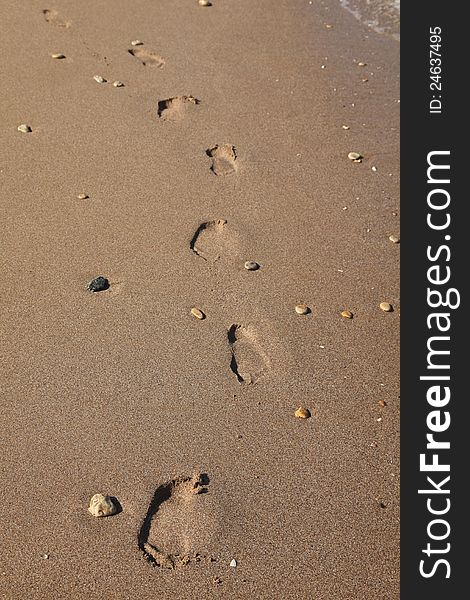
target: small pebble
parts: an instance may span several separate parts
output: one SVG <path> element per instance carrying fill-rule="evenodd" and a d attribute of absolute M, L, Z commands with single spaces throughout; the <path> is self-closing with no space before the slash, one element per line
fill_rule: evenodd
<path fill-rule="evenodd" d="M 88 511 L 95 517 L 101 517 L 115 515 L 118 511 L 118 507 L 115 502 L 113 498 L 107 495 L 99 494 L 95 494 L 90 500 Z"/>
<path fill-rule="evenodd" d="M 260 267 L 259 263 L 258 263 L 254 261 L 249 261 L 245 262 L 244 266 L 246 270 L 253 271 L 258 270 Z"/>
<path fill-rule="evenodd" d="M 237 561 L 234 559 L 232 559 L 230 563 L 230 567 L 234 567 L 233 568 L 237 567 Z"/>
<path fill-rule="evenodd" d="M 377 168 L 376 166 L 372 166 L 371 169 L 373 172 L 377 172 Z"/>
<path fill-rule="evenodd" d="M 49 559 L 49 555 L 48 554 L 44 554 L 43 557 L 43 559 L 47 560 Z"/>
<path fill-rule="evenodd" d="M 113 86 L 116 87 L 124 87 L 124 83 L 121 81 L 117 80 L 113 82 Z"/>
<path fill-rule="evenodd" d="M 379 400 L 378 403 L 381 407 L 385 407 L 387 406 L 387 402 L 383 400 Z"/>
<path fill-rule="evenodd" d="M 300 315 L 305 315 L 309 313 L 310 311 L 309 307 L 307 305 L 303 304 L 300 304 L 295 306 L 295 312 Z"/>
<path fill-rule="evenodd" d="M 22 124 L 17 127 L 18 131 L 24 133 L 28 133 L 32 132 L 32 128 L 28 125 L 26 124 Z"/>
<path fill-rule="evenodd" d="M 400 240 L 399 236 L 393 234 L 389 236 L 389 239 L 391 242 L 396 244 L 400 242 Z"/>
<path fill-rule="evenodd" d="M 64 59 L 67 57 L 62 53 L 55 53 L 50 56 L 54 59 Z"/>
<path fill-rule="evenodd" d="M 80 200 L 88 199 L 90 197 L 85 193 L 81 193 L 79 194 L 78 194 L 77 198 Z"/>
<path fill-rule="evenodd" d="M 366 65 L 366 63 L 362 62 L 358 62 L 357 65 L 361 67 L 367 66 Z"/>
<path fill-rule="evenodd" d="M 301 407 L 299 407 L 295 412 L 295 417 L 303 419 L 307 419 L 311 417 L 311 413 L 308 409 Z"/>
<path fill-rule="evenodd" d="M 200 6 L 208 7 L 213 5 L 212 4 L 209 0 L 198 0 L 199 7 Z"/>
<path fill-rule="evenodd" d="M 104 78 L 100 75 L 95 75 L 93 78 L 95 81 L 101 84 L 106 83 L 106 79 Z"/>
<path fill-rule="evenodd" d="M 131 45 L 134 46 L 138 46 L 143 45 L 143 42 L 139 40 L 133 40 L 132 42 L 131 40 Z"/>
<path fill-rule="evenodd" d="M 351 319 L 353 318 L 353 314 L 352 312 L 348 310 L 345 310 L 340 313 L 343 318 L 347 319 Z"/>
<path fill-rule="evenodd" d="M 212 580 L 213 583 L 216 584 L 221 584 L 222 582 L 222 580 L 218 577 L 214 577 Z"/>
<path fill-rule="evenodd" d="M 108 279 L 105 278 L 101 276 L 98 276 L 98 277 L 89 282 L 87 287 L 89 291 L 94 292 L 94 293 L 106 290 L 110 287 Z"/>
<path fill-rule="evenodd" d="M 333 26 L 330 24 L 325 24 L 325 28 L 328 29 L 332 29 Z"/>
<path fill-rule="evenodd" d="M 381 310 L 385 312 L 392 312 L 393 310 L 393 308 L 391 304 L 387 302 L 381 302 L 380 305 L 379 304 Z"/>
<path fill-rule="evenodd" d="M 344 125 L 342 125 L 342 129 L 347 130 L 351 129 L 350 128 L 350 126 Z"/>
<path fill-rule="evenodd" d="M 200 309 L 193 307 L 190 312 L 196 318 L 200 320 L 201 320 L 205 319 L 205 315 Z"/>
<path fill-rule="evenodd" d="M 348 155 L 348 157 L 351 161 L 359 163 L 363 161 L 362 160 L 363 156 L 356 152 L 350 152 Z"/>

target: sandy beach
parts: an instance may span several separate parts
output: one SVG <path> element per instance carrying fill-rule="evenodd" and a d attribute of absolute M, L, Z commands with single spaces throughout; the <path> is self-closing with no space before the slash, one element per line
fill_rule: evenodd
<path fill-rule="evenodd" d="M 393 36 L 372 31 L 334 0 L 213 0 L 212 6 L 200 7 L 197 0 L 16 2 L 3 0 L 1 148 L 1 374 L 0 597 L 13 600 L 84 598 L 184 600 L 198 598 L 354 600 L 396 600 L 399 586 L 399 44 Z M 86 508 L 96 492 L 116 496 L 123 510 L 113 516 L 95 519 Z M 109 281 L 109 289 L 92 293 L 86 285 L 100 275 Z M 299 406 L 309 410 L 310 419 L 294 416 Z M 297 314 L 296 305 L 308 306 L 307 314 Z"/>

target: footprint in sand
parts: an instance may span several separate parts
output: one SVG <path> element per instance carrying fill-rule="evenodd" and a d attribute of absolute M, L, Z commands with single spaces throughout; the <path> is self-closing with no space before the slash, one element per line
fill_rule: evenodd
<path fill-rule="evenodd" d="M 160 68 L 164 66 L 165 62 L 163 58 L 159 55 L 155 53 L 139 47 L 140 48 L 133 48 L 128 50 L 129 54 L 130 54 L 139 60 L 144 66 L 155 67 Z"/>
<path fill-rule="evenodd" d="M 68 28 L 72 25 L 70 21 L 63 21 L 59 16 L 57 11 L 53 9 L 44 9 L 42 12 L 44 16 L 45 21 L 55 26 L 64 28 Z"/>
<path fill-rule="evenodd" d="M 271 367 L 271 360 L 264 350 L 258 339 L 255 329 L 251 326 L 245 327 L 234 323 L 228 330 L 228 340 L 232 355 L 230 367 L 240 384 L 255 384 Z"/>
<path fill-rule="evenodd" d="M 179 96 L 159 101 L 157 111 L 157 116 L 163 120 L 174 121 L 182 120 L 189 107 L 200 104 L 200 101 L 196 98 L 192 96 L 187 96 Z"/>
<path fill-rule="evenodd" d="M 191 240 L 190 245 L 190 249 L 198 256 L 207 261 L 215 262 L 224 256 L 237 254 L 239 244 L 239 237 L 237 233 L 230 229 L 227 225 L 227 221 L 222 219 L 205 222 L 198 227 Z"/>
<path fill-rule="evenodd" d="M 222 144 L 221 146 L 217 145 L 206 150 L 206 154 L 213 159 L 212 160 L 211 169 L 215 175 L 224 176 L 232 174 L 237 171 L 237 167 L 236 163 L 237 157 L 235 147 L 230 144 Z"/>
<path fill-rule="evenodd" d="M 158 487 L 153 496 L 138 535 L 138 544 L 139 548 L 149 563 L 162 568 L 172 569 L 209 558 L 200 552 L 206 547 L 213 533 L 213 524 L 203 510 L 204 500 L 198 495 L 208 492 L 207 486 L 210 480 L 206 474 L 200 474 L 193 477 L 178 477 Z"/>

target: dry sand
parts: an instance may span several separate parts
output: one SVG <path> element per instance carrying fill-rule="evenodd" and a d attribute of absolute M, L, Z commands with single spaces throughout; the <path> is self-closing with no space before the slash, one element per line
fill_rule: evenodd
<path fill-rule="evenodd" d="M 219 598 L 388 600 L 398 598 L 399 532 L 398 402 L 399 246 L 388 239 L 398 232 L 398 42 L 368 30 L 334 1 L 213 0 L 213 7 L 203 8 L 194 0 L 16 2 L 2 1 L 1 237 L 1 387 L 0 596 L 9 599 L 103 598 L 110 599 L 168 599 Z M 90 496 L 99 492 L 117 496 L 124 510 L 115 516 L 94 519 L 87 511 Z M 110 289 L 93 294 L 85 286 L 98 274 L 109 278 Z M 293 416 L 299 405 L 313 412 L 308 420 Z M 297 315 L 296 304 L 309 305 L 311 314 Z M 347 159 L 351 150 L 364 156 L 360 164 Z M 244 261 L 257 261 L 261 269 L 246 271 Z M 394 305 L 391 314 L 379 310 L 382 300 Z M 195 306 L 207 316 L 201 321 L 189 312 Z M 31 134 L 17 131 L 20 123 L 32 126 Z M 340 317 L 343 309 L 353 312 L 352 320 Z"/>

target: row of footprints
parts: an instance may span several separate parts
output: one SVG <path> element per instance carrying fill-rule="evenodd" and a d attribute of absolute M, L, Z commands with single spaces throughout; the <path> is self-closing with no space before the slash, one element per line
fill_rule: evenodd
<path fill-rule="evenodd" d="M 205 514 L 201 506 L 200 495 L 208 492 L 209 477 L 205 474 L 199 474 L 192 477 L 180 476 L 160 486 L 155 490 L 137 536 L 137 545 L 142 554 L 151 565 L 172 570 L 190 563 L 211 562 L 217 559 L 204 554 L 204 549 L 214 531 L 213 519 Z M 234 324 L 226 332 L 231 354 L 230 367 L 239 384 L 252 384 L 257 382 L 270 367 L 270 358 L 264 350 L 254 327 Z M 204 261 L 215 262 L 225 255 L 238 253 L 240 246 L 240 236 L 227 227 L 227 221 L 221 219 L 202 223 L 195 232 L 190 243 L 190 249 Z M 206 154 L 211 160 L 210 169 L 215 176 L 226 176 L 237 172 L 237 152 L 232 144 L 220 144 L 207 149 Z M 200 100 L 190 95 L 182 95 L 158 101 L 157 117 L 163 121 L 179 121 L 184 118 L 188 111 L 200 104 Z M 141 47 L 140 45 L 127 51 L 145 67 L 163 68 L 165 60 L 158 54 Z M 71 25 L 70 21 L 63 20 L 55 10 L 45 9 L 43 13 L 46 22 L 54 26 L 68 29 Z"/>
<path fill-rule="evenodd" d="M 158 101 L 156 113 L 158 118 L 164 121 L 179 121 L 183 119 L 188 111 L 202 102 L 200 100 L 191 95 L 181 95 Z M 206 154 L 211 158 L 211 171 L 218 176 L 224 176 L 232 174 L 237 171 L 237 155 L 234 145 L 225 143 L 227 144 L 216 145 L 206 150 Z M 137 47 L 129 48 L 128 53 L 135 58 L 145 67 L 149 67 L 162 68 L 165 64 L 165 59 L 155 52 L 142 47 L 143 43 L 136 40 Z M 61 18 L 56 10 L 50 9 L 42 10 L 45 21 L 54 26 L 68 29 L 72 23 Z"/>

